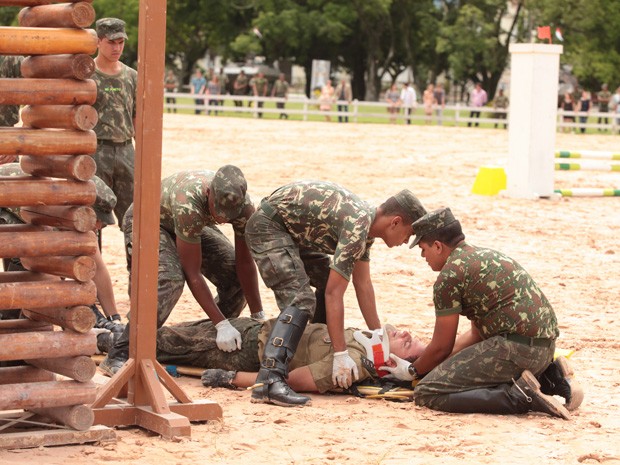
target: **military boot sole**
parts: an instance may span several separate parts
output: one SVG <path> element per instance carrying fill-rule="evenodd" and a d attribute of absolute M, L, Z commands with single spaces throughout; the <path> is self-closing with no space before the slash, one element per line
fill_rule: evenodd
<path fill-rule="evenodd" d="M 521 377 L 527 385 L 531 391 L 531 396 L 536 396 L 536 400 L 544 406 L 544 412 L 554 416 L 568 420 L 571 418 L 569 411 L 556 399 L 552 396 L 545 395 L 540 390 L 540 384 L 534 375 L 527 370 L 522 373 Z"/>
<path fill-rule="evenodd" d="M 566 357 L 560 356 L 556 358 L 555 362 L 561 372 L 563 377 L 567 380 L 570 386 L 571 390 L 570 400 L 565 403 L 566 410 L 572 411 L 578 408 L 582 404 L 584 397 L 584 392 L 582 386 L 574 378 L 574 372 Z"/>
<path fill-rule="evenodd" d="M 251 403 L 259 403 L 272 404 L 284 407 L 298 407 L 311 405 L 311 398 L 297 394 L 291 390 L 290 392 L 295 395 L 288 398 L 288 402 L 278 399 L 276 396 L 270 397 L 268 391 L 268 387 L 264 386 L 260 386 L 253 390 L 251 398 Z M 283 398 L 287 394 L 282 394 Z"/>

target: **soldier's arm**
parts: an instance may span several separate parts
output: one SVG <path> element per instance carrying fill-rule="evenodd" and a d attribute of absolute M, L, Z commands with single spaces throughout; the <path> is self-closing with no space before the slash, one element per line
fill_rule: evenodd
<path fill-rule="evenodd" d="M 211 292 L 204 277 L 201 272 L 201 268 L 202 256 L 200 243 L 189 243 L 177 237 L 176 242 L 177 250 L 182 268 L 189 288 L 197 302 L 212 321 L 214 325 L 226 319 L 215 303 Z"/>
<path fill-rule="evenodd" d="M 426 374 L 450 356 L 455 345 L 455 342 L 459 319 L 459 313 L 436 317 L 434 332 L 431 341 L 426 348 L 420 357 L 415 361 L 414 366 L 419 374 Z"/>
<path fill-rule="evenodd" d="M 470 330 L 462 334 L 457 337 L 452 351 L 451 356 L 472 345 L 482 341 L 482 337 L 472 321 Z"/>
<path fill-rule="evenodd" d="M 379 329 L 381 326 L 377 311 L 374 289 L 371 279 L 370 272 L 370 261 L 357 261 L 353 270 L 352 279 L 355 290 L 357 301 L 367 326 L 370 330 Z"/>
<path fill-rule="evenodd" d="M 334 352 L 340 352 L 347 349 L 344 334 L 344 294 L 348 285 L 348 281 L 336 271 L 332 269 L 329 275 L 325 293 L 326 307 L 326 317 L 329 335 L 333 345 Z"/>

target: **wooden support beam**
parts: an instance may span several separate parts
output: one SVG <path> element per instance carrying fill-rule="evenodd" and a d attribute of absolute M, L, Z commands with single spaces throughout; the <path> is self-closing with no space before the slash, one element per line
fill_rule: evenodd
<path fill-rule="evenodd" d="M 23 171 L 34 176 L 52 177 L 59 178 L 71 179 L 79 181 L 86 181 L 92 178 L 96 172 L 96 163 L 91 155 L 63 155 L 40 157 L 35 157 L 28 155 L 24 155 L 20 157 L 20 165 Z"/>
<path fill-rule="evenodd" d="M 40 358 L 55 358 L 94 354 L 96 350 L 96 335 L 93 331 L 86 334 L 80 334 L 70 331 L 49 331 L 45 332 L 29 332 L 0 335 L 0 361 L 22 360 Z M 81 400 L 72 403 L 86 403 Z M 70 405 L 70 402 L 57 405 Z M 94 399 L 87 402 L 92 403 Z"/>
<path fill-rule="evenodd" d="M 25 127 L 42 128 L 74 129 L 82 131 L 92 130 L 98 122 L 98 115 L 96 109 L 89 105 L 77 105 L 73 106 L 59 105 L 29 105 L 22 109 L 21 116 L 22 122 Z"/>
<path fill-rule="evenodd" d="M 21 64 L 21 73 L 23 78 L 36 78 L 73 79 L 84 80 L 90 78 L 95 71 L 95 66 L 94 59 L 90 56 L 86 54 L 62 54 L 58 55 L 45 55 L 31 56 L 24 59 Z"/>
<path fill-rule="evenodd" d="M 96 300 L 96 287 L 93 282 L 83 283 L 67 280 L 51 280 L 49 281 L 13 283 L 6 283 L 0 284 L 0 310 L 29 308 L 28 309 L 62 307 L 68 307 L 94 304 Z"/>
<path fill-rule="evenodd" d="M 35 27 L 31 28 L 9 27 L 0 27 L 0 55 L 42 55 L 65 54 L 84 54 L 93 55 L 97 50 L 97 39 L 95 31 L 91 29 L 66 29 Z"/>
<path fill-rule="evenodd" d="M 13 128 L 0 128 L 0 155 L 30 155 L 37 156 L 60 155 L 73 155 L 92 154 L 96 152 L 97 146 L 96 134 L 92 131 L 79 131 L 69 130 L 47 129 Z"/>
<path fill-rule="evenodd" d="M 74 357 L 66 357 L 51 359 L 34 359 L 26 360 L 27 363 L 41 369 L 56 373 L 73 379 L 80 382 L 86 382 L 91 380 L 95 374 L 96 370 L 96 363 L 88 356 L 78 356 Z"/>
<path fill-rule="evenodd" d="M 89 206 L 25 206 L 20 209 L 20 215 L 23 220 L 34 225 L 46 225 L 68 230 L 74 230 L 80 232 L 91 231 L 95 229 L 97 217 L 93 209 Z"/>
<path fill-rule="evenodd" d="M 28 309 L 22 309 L 23 315 L 34 321 L 45 322 L 54 324 L 63 328 L 72 330 L 79 333 L 87 333 L 93 328 L 96 322 L 96 316 L 89 306 L 82 305 L 66 308 L 50 308 Z"/>
<path fill-rule="evenodd" d="M 0 385 L 6 384 L 40 382 L 55 381 L 55 374 L 46 370 L 27 365 L 22 366 L 6 367 L 0 367 Z"/>
<path fill-rule="evenodd" d="M 67 406 L 61 407 L 39 408 L 29 410 L 41 416 L 52 419 L 52 420 L 75 430 L 82 431 L 88 430 L 94 424 L 94 414 L 91 407 L 82 404 L 80 405 Z"/>
<path fill-rule="evenodd" d="M 96 187 L 93 181 L 82 182 L 69 180 L 47 179 L 40 179 L 29 177 L 0 177 L 0 205 L 6 207 L 46 205 L 50 206 L 69 205 L 93 205 L 96 199 Z"/>
<path fill-rule="evenodd" d="M 54 231 L 34 232 L 24 233 L 20 236 L 20 240 L 16 242 L 14 231 L 18 228 L 8 228 L 6 224 L 0 227 L 0 258 L 26 257 L 43 256 L 54 256 L 58 255 L 65 256 L 92 255 L 96 253 L 98 245 L 96 235 L 91 231 L 84 233 L 69 231 Z"/>
<path fill-rule="evenodd" d="M 18 15 L 18 22 L 21 27 L 41 27 L 64 28 L 84 28 L 89 26 L 94 22 L 96 15 L 94 8 L 90 3 L 84 2 L 60 4 L 45 5 L 30 7 L 22 9 Z"/>
<path fill-rule="evenodd" d="M 1 78 L 0 83 L 0 104 L 5 105 L 93 105 L 96 100 L 96 85 L 93 80 L 55 79 L 23 78 Z"/>
<path fill-rule="evenodd" d="M 96 399 L 96 386 L 93 382 L 83 383 L 72 381 L 52 381 L 50 382 L 6 384 L 0 386 L 0 410 L 27 409 L 57 407 L 80 404 L 90 404 Z"/>

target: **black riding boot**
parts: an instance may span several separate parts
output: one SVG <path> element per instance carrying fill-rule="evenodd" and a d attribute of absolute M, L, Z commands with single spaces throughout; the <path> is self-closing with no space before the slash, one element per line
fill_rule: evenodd
<path fill-rule="evenodd" d="M 263 384 L 253 389 L 251 403 L 271 403 L 286 407 L 307 405 L 311 402 L 309 397 L 298 394 L 289 387 L 285 380 L 288 376 L 288 364 L 294 355 L 308 320 L 308 313 L 291 306 L 282 311 L 272 329 L 264 351 L 262 363 L 256 381 L 256 385 Z"/>
<path fill-rule="evenodd" d="M 574 373 L 572 368 L 565 357 L 558 356 L 538 378 L 541 386 L 540 391 L 547 395 L 556 395 L 565 398 L 565 407 L 570 411 L 574 410 L 580 406 L 584 397 L 584 393 L 580 384 L 573 379 Z"/>
<path fill-rule="evenodd" d="M 492 388 L 483 388 L 446 395 L 448 402 L 442 406 L 441 410 L 457 413 L 479 413 L 502 414 L 522 414 L 530 411 L 547 413 L 552 416 L 569 419 L 571 415 L 562 404 L 552 397 L 544 394 L 540 391 L 540 385 L 532 373 L 526 370 L 512 386 L 507 384 Z"/>
<path fill-rule="evenodd" d="M 99 366 L 102 371 L 112 377 L 124 364 L 127 361 L 129 352 L 129 324 L 127 324 L 122 332 L 115 341 L 114 345 L 109 351 L 107 356 L 102 361 Z"/>

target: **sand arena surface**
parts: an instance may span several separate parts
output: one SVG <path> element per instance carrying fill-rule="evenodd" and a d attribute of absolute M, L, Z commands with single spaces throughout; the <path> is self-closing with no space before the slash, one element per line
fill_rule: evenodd
<path fill-rule="evenodd" d="M 430 210 L 448 205 L 462 223 L 469 243 L 500 249 L 521 263 L 541 286 L 557 312 L 561 333 L 558 347 L 577 350 L 571 361 L 585 390 L 585 401 L 568 422 L 537 414 L 507 416 L 445 414 L 403 403 L 330 395 L 314 395 L 311 407 L 290 409 L 249 403 L 250 392 L 203 388 L 198 378 L 181 377 L 178 382 L 192 398 L 217 400 L 224 410 L 223 423 L 192 425 L 192 437 L 169 441 L 135 427 L 118 429 L 116 443 L 0 452 L 0 464 L 95 464 L 247 464 L 375 464 L 620 463 L 620 427 L 618 390 L 620 386 L 620 320 L 617 309 L 620 293 L 620 198 L 567 199 L 534 201 L 472 195 L 471 190 L 479 165 L 506 163 L 508 150 L 508 132 L 500 130 L 389 125 L 366 125 L 255 120 L 166 114 L 164 118 L 163 177 L 181 169 L 216 169 L 227 162 L 238 165 L 245 174 L 255 203 L 279 186 L 297 179 L 323 179 L 338 182 L 376 205 L 403 188 L 410 188 Z M 389 249 L 379 240 L 372 255 L 371 269 L 381 320 L 409 330 L 429 341 L 433 327 L 432 284 L 436 276 L 421 258 L 418 249 L 399 248 Z M 127 279 L 121 233 L 114 227 L 104 231 L 104 257 L 112 274 L 120 313 L 128 312 Z M 620 173 L 586 172 L 556 173 L 557 187 L 620 187 Z M 619 150 L 620 136 L 557 134 L 557 148 Z M 203 314 L 187 289 L 168 323 L 202 318 Z M 347 326 L 364 326 L 351 285 L 345 300 Z M 272 293 L 265 286 L 260 287 L 267 316 L 277 315 Z M 461 330 L 468 329 L 468 320 L 463 320 Z"/>

